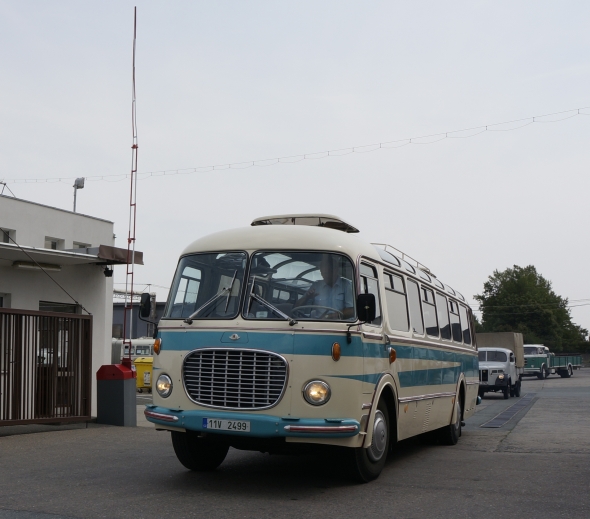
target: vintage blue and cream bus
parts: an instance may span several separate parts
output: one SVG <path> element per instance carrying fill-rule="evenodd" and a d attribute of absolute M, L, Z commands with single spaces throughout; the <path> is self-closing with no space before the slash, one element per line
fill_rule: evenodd
<path fill-rule="evenodd" d="M 213 470 L 222 463 L 230 447 L 274 453 L 329 445 L 340 447 L 340 456 L 356 479 L 366 482 L 378 477 L 395 442 L 427 432 L 451 446 L 459 440 L 463 420 L 474 413 L 478 391 L 478 362 L 471 312 L 462 295 L 436 278 L 427 268 L 388 245 L 367 243 L 355 236 L 358 229 L 331 215 L 289 215 L 258 218 L 250 227 L 218 232 L 189 244 L 180 257 L 164 316 L 159 324 L 153 365 L 154 397 L 144 414 L 157 429 L 171 431 L 173 448 L 181 464 L 194 471 Z"/>

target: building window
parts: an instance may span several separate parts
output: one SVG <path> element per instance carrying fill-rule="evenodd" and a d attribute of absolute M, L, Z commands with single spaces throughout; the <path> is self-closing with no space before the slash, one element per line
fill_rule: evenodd
<path fill-rule="evenodd" d="M 15 231 L 13 230 L 2 227 L 0 233 L 1 243 L 13 243 L 13 240 L 15 240 Z"/>
<path fill-rule="evenodd" d="M 46 235 L 45 239 L 45 243 L 44 247 L 47 249 L 58 250 L 63 250 L 64 248 L 64 240 L 52 237 L 47 237 Z"/>
<path fill-rule="evenodd" d="M 10 300 L 10 294 L 6 293 L 0 293 L 0 308 L 9 308 L 11 307 Z"/>
<path fill-rule="evenodd" d="M 73 248 L 76 249 L 81 249 L 90 248 L 91 246 L 91 244 L 84 243 L 80 242 L 73 242 Z"/>
<path fill-rule="evenodd" d="M 121 324 L 113 324 L 112 327 L 112 337 L 118 339 L 124 338 L 123 337 L 123 325 Z"/>

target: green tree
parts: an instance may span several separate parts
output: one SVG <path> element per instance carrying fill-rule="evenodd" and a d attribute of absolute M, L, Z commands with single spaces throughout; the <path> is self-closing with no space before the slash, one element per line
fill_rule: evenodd
<path fill-rule="evenodd" d="M 507 331 L 523 333 L 525 343 L 531 344 L 538 343 L 546 345 L 553 351 L 590 351 L 589 344 L 586 338 L 588 331 L 572 322 L 567 299 L 555 294 L 551 287 L 551 283 L 536 271 L 535 267 L 531 265 L 523 268 L 516 265 L 501 272 L 496 270 L 484 284 L 484 292 L 473 297 L 479 302 L 482 313 L 481 330 L 487 332 L 503 332 Z"/>

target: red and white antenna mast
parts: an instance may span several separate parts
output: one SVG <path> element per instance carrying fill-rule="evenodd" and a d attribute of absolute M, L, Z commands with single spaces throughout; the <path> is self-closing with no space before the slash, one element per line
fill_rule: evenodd
<path fill-rule="evenodd" d="M 130 202 L 127 258 L 126 273 L 123 339 L 124 346 L 128 347 L 128 354 L 121 363 L 131 369 L 131 341 L 133 317 L 133 297 L 136 229 L 137 171 L 138 149 L 136 114 L 136 94 L 135 71 L 136 38 L 137 16 L 137 9 L 135 6 L 134 11 L 134 22 L 132 72 L 132 133 L 133 137 L 132 146 L 132 154 L 130 184 Z"/>

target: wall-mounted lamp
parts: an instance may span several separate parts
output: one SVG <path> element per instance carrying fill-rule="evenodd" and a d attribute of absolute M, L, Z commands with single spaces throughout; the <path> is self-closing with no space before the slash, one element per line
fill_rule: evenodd
<path fill-rule="evenodd" d="M 106 266 L 103 272 L 105 277 L 109 278 L 112 277 L 113 273 L 113 269 Z"/>
<path fill-rule="evenodd" d="M 40 263 L 36 263 L 21 261 L 15 261 L 12 266 L 16 268 L 28 270 L 41 270 L 57 272 L 61 271 L 61 266 L 59 265 Z"/>
<path fill-rule="evenodd" d="M 85 179 L 84 177 L 80 177 L 75 179 L 75 182 L 73 186 L 74 190 L 73 212 L 76 212 L 76 200 L 77 190 L 79 189 L 83 189 L 84 187 L 84 183 Z"/>

